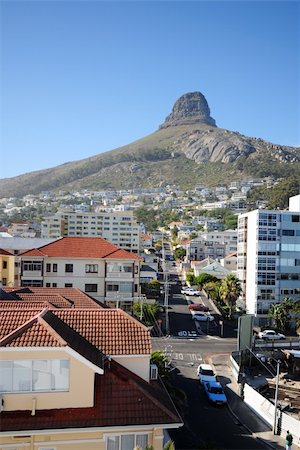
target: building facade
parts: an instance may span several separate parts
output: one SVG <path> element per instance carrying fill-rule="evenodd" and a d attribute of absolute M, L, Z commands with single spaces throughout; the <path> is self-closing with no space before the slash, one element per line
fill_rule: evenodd
<path fill-rule="evenodd" d="M 112 212 L 79 212 L 59 212 L 53 216 L 45 218 L 41 225 L 41 237 L 46 238 L 73 237 L 77 236 L 86 237 L 94 237 L 98 236 L 103 238 L 123 249 L 138 253 L 140 248 L 140 226 L 133 217 L 133 211 L 116 211 Z"/>
<path fill-rule="evenodd" d="M 0 285 L 5 286 L 14 286 L 15 278 L 15 259 L 14 255 L 10 253 L 5 250 L 0 248 Z"/>
<path fill-rule="evenodd" d="M 190 261 L 200 261 L 206 258 L 210 258 L 215 260 L 219 260 L 225 257 L 226 255 L 236 251 L 237 249 L 237 231 L 232 230 L 222 231 L 217 231 L 204 233 L 200 233 L 198 237 L 190 241 L 188 248 L 187 255 L 187 259 Z"/>
<path fill-rule="evenodd" d="M 19 284 L 23 287 L 29 286 L 42 287 L 52 287 L 65 288 L 76 287 L 100 301 L 112 306 L 119 306 L 125 309 L 130 308 L 135 297 L 139 297 L 140 291 L 140 286 L 139 282 L 141 259 L 137 254 L 121 249 L 99 237 L 68 237 L 59 239 L 48 245 L 28 251 L 19 256 L 21 267 Z"/>
<path fill-rule="evenodd" d="M 16 307 L 16 301 L 0 303 L 0 393 L 1 397 L 0 448 L 21 450 L 25 449 L 48 450 L 131 450 L 137 447 L 143 450 L 152 445 L 154 450 L 163 450 L 164 430 L 183 426 L 182 420 L 157 375 L 157 368 L 150 365 L 151 339 L 147 327 L 119 309 L 44 308 L 40 310 Z"/>
<path fill-rule="evenodd" d="M 238 251 L 237 274 L 242 284 L 243 294 L 242 298 L 246 305 L 247 312 L 255 315 L 257 324 L 263 324 L 267 322 L 269 308 L 272 304 L 280 302 L 285 296 L 294 300 L 299 299 L 300 291 L 300 195 L 290 198 L 289 210 L 285 211 L 273 210 L 256 210 L 240 215 L 238 222 Z"/>

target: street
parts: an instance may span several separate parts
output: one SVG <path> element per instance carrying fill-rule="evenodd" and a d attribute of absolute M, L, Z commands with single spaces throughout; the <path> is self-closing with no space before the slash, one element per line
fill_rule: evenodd
<path fill-rule="evenodd" d="M 170 335 L 165 337 L 153 338 L 153 350 L 162 350 L 168 358 L 172 366 L 173 384 L 185 393 L 187 406 L 183 414 L 184 425 L 181 429 L 171 431 L 171 437 L 174 441 L 177 450 L 198 449 L 261 449 L 266 447 L 243 427 L 242 423 L 231 413 L 230 408 L 211 405 L 198 381 L 196 371 L 199 364 L 203 362 L 212 364 L 218 377 L 224 388 L 226 395 L 235 395 L 225 386 L 231 382 L 232 374 L 229 365 L 229 354 L 236 349 L 237 342 L 235 329 L 225 330 L 225 337 L 220 337 L 220 316 L 215 315 L 215 321 L 210 324 L 201 323 L 201 330 L 192 320 L 185 296 L 179 293 L 179 287 L 175 284 L 171 286 L 169 298 L 169 321 Z M 193 301 L 205 301 L 201 298 L 197 299 L 193 297 Z M 173 272 L 173 266 L 165 265 Z"/>

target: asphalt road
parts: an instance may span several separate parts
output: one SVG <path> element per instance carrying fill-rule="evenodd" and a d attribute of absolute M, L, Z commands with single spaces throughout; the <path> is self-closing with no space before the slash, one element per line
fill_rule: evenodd
<path fill-rule="evenodd" d="M 227 358 L 236 347 L 236 333 L 233 326 L 222 330 L 219 324 L 221 317 L 212 310 L 216 321 L 207 327 L 206 323 L 202 324 L 201 329 L 196 329 L 195 324 L 188 309 L 185 296 L 180 294 L 180 288 L 174 284 L 171 288 L 169 299 L 169 314 L 170 336 L 161 338 L 153 338 L 153 350 L 163 350 L 172 364 L 173 384 L 185 393 L 187 405 L 182 414 L 185 425 L 181 429 L 171 431 L 171 437 L 175 442 L 176 450 L 199 449 L 229 450 L 234 449 L 256 450 L 265 448 L 262 443 L 253 437 L 231 413 L 228 407 L 217 407 L 209 403 L 203 389 L 200 385 L 196 373 L 197 366 L 202 362 L 215 362 L 216 355 Z M 218 378 L 226 389 L 226 385 L 232 376 L 230 369 L 226 365 L 217 366 Z M 175 270 L 172 263 L 167 263 L 166 267 L 173 272 Z M 205 302 L 205 299 L 193 299 L 193 301 Z M 224 337 L 219 336 L 223 330 Z"/>

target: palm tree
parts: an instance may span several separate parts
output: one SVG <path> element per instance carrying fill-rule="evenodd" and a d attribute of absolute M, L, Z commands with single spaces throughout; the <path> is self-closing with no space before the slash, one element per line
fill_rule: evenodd
<path fill-rule="evenodd" d="M 269 316 L 274 320 L 276 328 L 283 330 L 286 329 L 290 318 L 290 311 L 293 307 L 293 303 L 291 299 L 288 297 L 283 298 L 279 303 L 272 304 L 269 309 Z"/>
<path fill-rule="evenodd" d="M 239 279 L 234 275 L 232 274 L 228 274 L 225 279 L 222 280 L 220 288 L 220 296 L 221 298 L 228 307 L 229 309 L 229 317 L 233 316 L 232 315 L 232 309 L 234 306 L 242 291 L 242 290 Z"/>

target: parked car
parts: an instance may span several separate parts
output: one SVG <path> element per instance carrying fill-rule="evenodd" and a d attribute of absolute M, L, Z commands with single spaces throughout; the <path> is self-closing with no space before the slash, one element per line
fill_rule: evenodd
<path fill-rule="evenodd" d="M 200 384 L 204 383 L 202 382 L 217 381 L 216 376 L 215 374 L 212 366 L 208 364 L 203 363 L 199 365 L 197 369 L 197 374 L 199 378 Z"/>
<path fill-rule="evenodd" d="M 200 295 L 200 291 L 196 290 L 192 288 L 186 287 L 188 288 L 183 288 L 181 291 L 181 293 L 186 295 L 193 296 L 198 296 Z"/>
<path fill-rule="evenodd" d="M 286 339 L 286 336 L 273 330 L 265 330 L 263 331 L 258 333 L 258 337 L 261 339 L 268 340 L 282 340 Z"/>
<path fill-rule="evenodd" d="M 203 382 L 204 390 L 210 402 L 211 402 L 218 405 L 223 405 L 227 403 L 227 399 L 222 386 L 219 382 L 215 381 L 207 381 Z"/>
<path fill-rule="evenodd" d="M 192 315 L 192 319 L 197 321 L 210 322 L 214 321 L 214 317 L 209 314 L 209 313 L 198 311 L 193 311 L 193 310 L 191 311 Z"/>
<path fill-rule="evenodd" d="M 202 304 L 201 304 L 192 303 L 188 305 L 188 307 L 190 310 L 197 311 L 202 311 L 206 312 L 210 311 L 209 307 L 206 306 Z"/>

